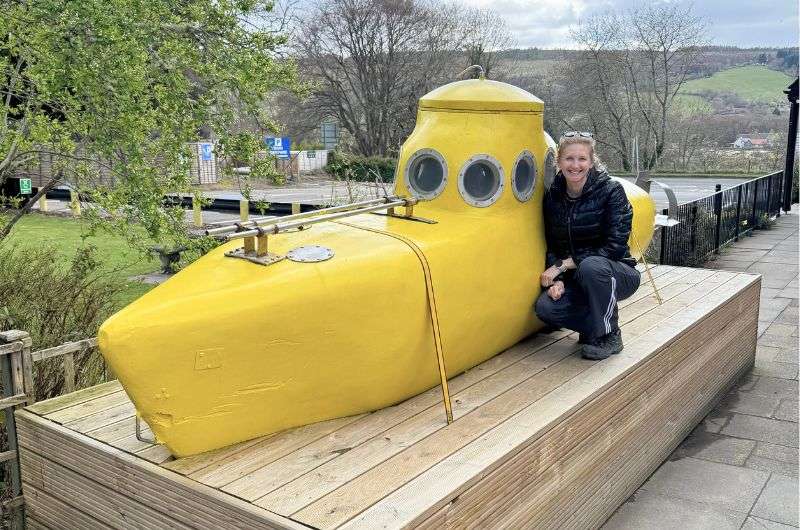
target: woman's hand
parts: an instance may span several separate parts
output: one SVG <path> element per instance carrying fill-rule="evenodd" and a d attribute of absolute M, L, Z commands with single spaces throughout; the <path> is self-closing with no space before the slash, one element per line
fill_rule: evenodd
<path fill-rule="evenodd" d="M 561 272 L 557 267 L 551 266 L 542 273 L 540 279 L 541 285 L 544 287 L 548 287 L 552 286 L 556 278 Z"/>
<path fill-rule="evenodd" d="M 577 266 L 574 261 L 570 256 L 562 261 L 562 265 L 566 267 L 568 270 L 577 269 Z"/>
<path fill-rule="evenodd" d="M 549 288 L 547 292 L 550 298 L 555 301 L 559 300 L 563 294 L 565 289 L 563 281 L 555 281 Z"/>

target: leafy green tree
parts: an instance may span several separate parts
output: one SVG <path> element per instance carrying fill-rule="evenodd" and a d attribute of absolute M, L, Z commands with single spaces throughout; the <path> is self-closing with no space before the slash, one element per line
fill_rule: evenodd
<path fill-rule="evenodd" d="M 183 210 L 162 204 L 164 193 L 192 191 L 188 171 L 191 159 L 186 144 L 210 132 L 218 141 L 219 155 L 247 161 L 259 147 L 259 141 L 245 141 L 234 126 L 243 115 L 251 116 L 263 131 L 273 127 L 263 110 L 265 97 L 279 89 L 299 90 L 294 65 L 280 56 L 285 39 L 270 2 L 256 0 L 5 0 L 0 8 L 0 184 L 14 172 L 36 166 L 43 157 L 53 160 L 54 178 L 43 185 L 29 205 L 54 186 L 65 183 L 90 196 L 108 215 L 102 222 L 132 235 L 129 226 L 144 225 L 151 237 L 167 241 L 183 231 Z M 7 235 L 18 218 L 28 210 L 24 209 L 7 219 L 0 229 L 0 240 Z M 95 209 L 91 221 L 101 222 Z"/>

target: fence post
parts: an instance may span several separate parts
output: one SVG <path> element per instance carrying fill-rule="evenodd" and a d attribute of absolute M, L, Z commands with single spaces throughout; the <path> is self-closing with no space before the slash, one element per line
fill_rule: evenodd
<path fill-rule="evenodd" d="M 69 205 L 71 210 L 74 217 L 81 217 L 81 208 L 80 199 L 78 193 L 74 190 L 70 190 L 70 201 Z"/>
<path fill-rule="evenodd" d="M 777 207 L 776 218 L 780 218 L 782 209 L 781 204 L 783 195 L 782 193 L 783 187 L 782 189 L 783 181 L 783 173 L 782 170 L 777 178 L 778 180 L 777 184 L 778 194 L 777 192 L 778 198 L 778 205 Z"/>
<path fill-rule="evenodd" d="M 737 204 L 736 211 L 736 225 L 734 237 L 734 241 L 739 241 L 739 234 L 741 222 L 740 216 L 741 212 L 742 193 L 742 189 L 745 184 L 741 184 L 737 186 L 738 190 Z"/>
<path fill-rule="evenodd" d="M 752 213 L 751 226 L 752 226 L 751 230 L 758 228 L 757 223 L 758 216 L 757 215 L 758 197 L 758 193 L 759 183 L 760 179 L 756 179 L 754 182 L 754 189 L 753 196 L 754 194 L 753 205 L 753 209 Z"/>
<path fill-rule="evenodd" d="M 720 246 L 721 230 L 722 197 L 721 188 L 721 184 L 716 184 L 715 187 L 714 206 L 714 210 L 716 217 L 715 235 L 714 244 L 714 252 L 719 253 Z"/>
<path fill-rule="evenodd" d="M 660 251 L 659 261 L 661 265 L 665 264 L 666 252 L 666 248 L 667 230 L 668 226 L 665 225 L 660 227 L 661 232 Z M 662 210 L 662 214 L 668 217 L 669 210 L 665 208 Z"/>
<path fill-rule="evenodd" d="M 690 232 L 690 249 L 692 260 L 692 264 L 695 264 L 696 244 L 696 231 L 697 205 L 693 204 L 691 209 Z"/>
<path fill-rule="evenodd" d="M 766 212 L 768 217 L 772 215 L 772 211 L 771 207 L 772 201 L 772 181 L 773 175 L 767 176 L 767 192 L 766 196 L 767 196 Z"/>
<path fill-rule="evenodd" d="M 18 330 L 0 332 L 0 345 L 21 342 L 21 350 L 8 354 L 0 355 L 0 369 L 3 387 L 2 396 L 4 398 L 24 393 L 30 395 L 32 388 L 26 388 L 28 381 L 25 366 L 30 359 L 31 340 L 29 334 Z M 3 505 L 3 511 L 9 510 L 12 514 L 11 519 L 11 530 L 24 529 L 24 502 L 23 504 L 16 423 L 13 412 L 14 408 L 5 408 L 4 413 L 4 421 L 9 449 L 17 454 L 8 461 L 8 466 L 13 497 Z"/>

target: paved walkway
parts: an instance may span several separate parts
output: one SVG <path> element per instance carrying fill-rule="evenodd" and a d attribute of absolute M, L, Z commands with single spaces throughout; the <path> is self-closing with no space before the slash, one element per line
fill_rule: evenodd
<path fill-rule="evenodd" d="M 798 213 L 795 205 L 793 212 L 778 219 L 774 227 L 742 239 L 705 267 L 729 270 L 758 272 L 763 275 L 755 367 L 725 397 L 720 403 L 633 496 L 623 504 L 606 524 L 604 529 L 747 529 L 789 529 L 798 527 Z"/>

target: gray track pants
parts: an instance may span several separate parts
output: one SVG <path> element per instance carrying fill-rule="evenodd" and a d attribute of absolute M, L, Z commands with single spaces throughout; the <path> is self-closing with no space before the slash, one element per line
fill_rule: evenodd
<path fill-rule="evenodd" d="M 591 256 L 581 261 L 573 278 L 565 282 L 565 292 L 559 300 L 551 300 L 545 288 L 535 303 L 535 311 L 540 320 L 551 326 L 559 328 L 563 327 L 580 333 L 589 338 L 596 338 L 616 330 L 618 326 L 618 313 L 617 302 L 631 296 L 640 285 L 640 272 L 625 264 L 597 256 Z"/>

